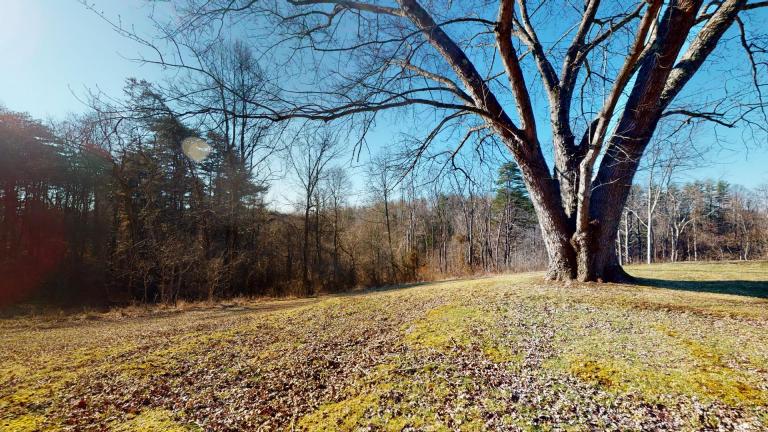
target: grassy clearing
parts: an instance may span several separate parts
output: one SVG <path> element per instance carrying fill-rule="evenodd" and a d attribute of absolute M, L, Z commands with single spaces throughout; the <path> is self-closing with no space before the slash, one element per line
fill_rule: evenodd
<path fill-rule="evenodd" d="M 630 267 L 629 271 L 642 278 L 643 286 L 580 284 L 566 286 L 544 283 L 537 273 L 438 283 L 312 300 L 240 303 L 233 307 L 203 306 L 159 313 L 89 313 L 86 320 L 79 316 L 15 317 L 0 322 L 0 431 L 85 430 L 147 431 L 244 430 L 553 430 L 768 430 L 768 263 L 683 264 Z"/>

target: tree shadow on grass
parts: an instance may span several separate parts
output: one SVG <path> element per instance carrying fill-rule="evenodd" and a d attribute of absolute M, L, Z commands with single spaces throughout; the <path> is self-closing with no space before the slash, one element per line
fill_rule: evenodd
<path fill-rule="evenodd" d="M 638 285 L 675 290 L 680 290 L 696 292 L 704 292 L 745 296 L 768 299 L 768 281 L 725 280 L 719 281 L 700 281 L 672 280 L 636 277 L 635 281 Z"/>

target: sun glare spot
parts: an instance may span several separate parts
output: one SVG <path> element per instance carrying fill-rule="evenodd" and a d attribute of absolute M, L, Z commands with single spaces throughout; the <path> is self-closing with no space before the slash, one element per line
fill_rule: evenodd
<path fill-rule="evenodd" d="M 36 51 L 40 34 L 40 14 L 37 5 L 31 2 L 19 0 L 2 1 L 2 8 L 0 12 L 0 51 L 3 55 L 4 62 L 14 65 L 23 65 Z"/>
<path fill-rule="evenodd" d="M 183 140 L 182 145 L 182 149 L 185 155 L 194 161 L 199 163 L 206 159 L 212 150 L 211 146 L 205 140 L 195 137 L 190 137 Z"/>

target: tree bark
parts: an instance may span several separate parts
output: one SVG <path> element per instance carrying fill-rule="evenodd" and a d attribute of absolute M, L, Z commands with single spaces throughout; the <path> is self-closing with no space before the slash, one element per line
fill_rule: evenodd
<path fill-rule="evenodd" d="M 309 243 L 310 208 L 308 204 L 305 208 L 304 217 L 302 252 L 302 286 L 305 295 L 312 295 L 312 289 L 310 285 L 308 265 L 309 255 L 308 245 Z"/>
<path fill-rule="evenodd" d="M 646 253 L 646 263 L 650 265 L 653 261 L 654 255 L 654 244 L 653 223 L 653 219 L 652 214 L 649 210 L 647 221 L 646 244 L 647 248 Z"/>
<path fill-rule="evenodd" d="M 624 229 L 625 233 L 624 240 L 624 255 L 626 263 L 630 263 L 631 261 L 629 253 L 629 234 L 630 236 L 629 227 L 629 212 L 624 210 Z"/>
<path fill-rule="evenodd" d="M 389 186 L 385 185 L 383 197 L 384 199 L 385 221 L 387 233 L 388 250 L 389 272 L 389 279 L 391 284 L 395 279 L 395 263 L 392 239 L 390 217 L 388 200 L 389 196 L 387 187 Z"/>

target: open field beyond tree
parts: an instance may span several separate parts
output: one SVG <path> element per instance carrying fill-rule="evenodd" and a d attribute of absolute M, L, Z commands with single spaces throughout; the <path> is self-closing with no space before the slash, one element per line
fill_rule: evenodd
<path fill-rule="evenodd" d="M 158 431 L 211 430 L 635 430 L 768 430 L 768 263 L 691 263 L 630 267 L 628 272 L 643 279 L 643 286 L 607 284 L 549 284 L 537 273 L 435 283 L 302 300 L 239 302 L 212 306 L 193 305 L 183 310 L 130 310 L 60 316 L 13 317 L 0 321 L 0 431 L 73 430 Z"/>

